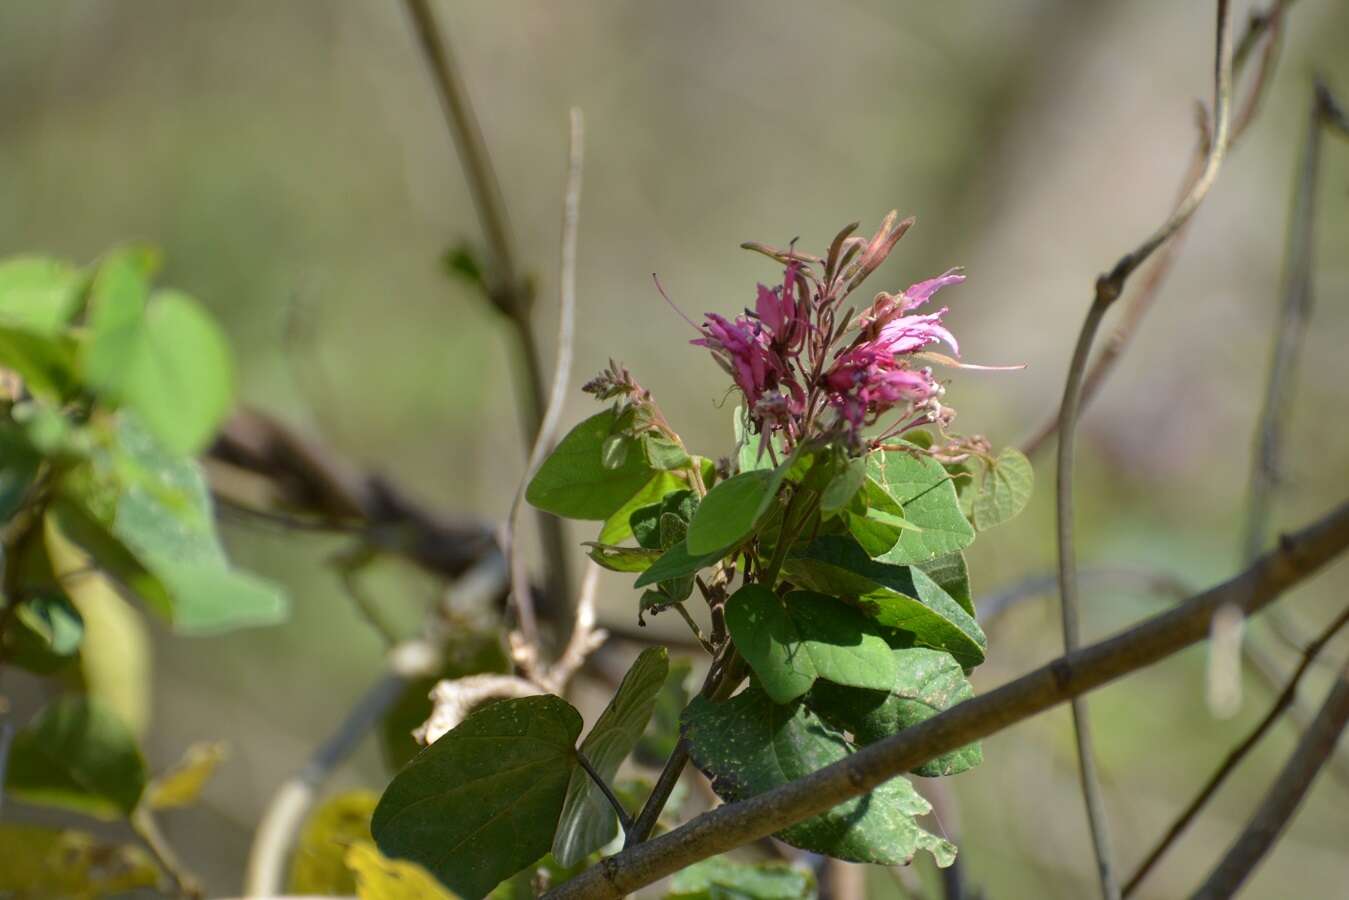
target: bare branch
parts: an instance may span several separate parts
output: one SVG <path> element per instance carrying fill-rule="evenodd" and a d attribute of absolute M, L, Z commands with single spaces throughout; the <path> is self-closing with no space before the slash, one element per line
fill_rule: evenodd
<path fill-rule="evenodd" d="M 449 43 L 443 38 L 428 0 L 405 0 L 420 46 L 439 95 L 449 130 L 457 147 L 492 261 L 487 270 L 489 300 L 508 318 L 518 337 L 524 371 L 521 410 L 524 433 L 528 442 L 535 443 L 545 417 L 543 366 L 531 317 L 533 293 L 529 280 L 519 267 L 503 196 L 470 98 L 454 60 Z M 560 519 L 538 510 L 538 519 L 548 564 L 550 588 L 558 592 L 563 612 L 569 610 L 567 548 Z"/>
<path fill-rule="evenodd" d="M 1124 568 L 1093 568 L 1079 571 L 1079 581 L 1091 583 L 1098 591 L 1112 585 L 1166 596 L 1178 600 L 1188 596 L 1190 588 L 1178 579 L 1166 573 Z M 976 600 L 975 605 L 979 624 L 986 630 L 1012 608 L 1025 601 L 1052 594 L 1057 587 L 1057 573 L 1046 573 L 1029 577 L 1006 588 Z"/>
<path fill-rule="evenodd" d="M 1188 224 L 1188 220 L 1154 257 L 1151 265 L 1136 289 L 1130 294 L 1121 319 L 1092 362 L 1085 377 L 1081 404 L 1083 408 L 1090 404 L 1130 343 L 1169 275 Z M 1253 121 L 1269 84 L 1279 56 L 1284 14 L 1294 0 L 1275 0 L 1267 12 L 1253 13 L 1232 57 L 1232 81 L 1239 79 L 1252 50 L 1262 38 L 1266 38 L 1259 64 L 1241 111 L 1230 131 L 1228 150 L 1232 149 Z M 1191 192 L 1203 172 L 1213 138 L 1203 120 L 1201 109 L 1200 135 L 1191 165 L 1182 183 L 1177 201 L 1177 209 Z M 1056 409 L 1022 445 L 1023 452 L 1032 457 L 1059 431 L 1059 415 Z"/>
<path fill-rule="evenodd" d="M 1218 900 L 1232 897 L 1278 840 L 1334 748 L 1349 719 L 1349 666 L 1341 672 L 1321 709 L 1243 832 L 1205 882 L 1193 896 L 1193 900 Z"/>
<path fill-rule="evenodd" d="M 1345 608 L 1315 640 L 1306 647 L 1299 665 L 1267 714 L 1239 745 L 1233 749 L 1191 802 L 1173 823 L 1164 836 L 1139 866 L 1123 889 L 1123 896 L 1128 897 L 1155 866 L 1232 772 L 1295 700 L 1300 682 L 1321 650 L 1349 620 L 1349 607 Z"/>
<path fill-rule="evenodd" d="M 576 244 L 579 221 L 579 205 L 583 164 L 583 124 L 580 110 L 572 109 L 570 121 L 570 145 L 568 175 L 563 214 L 559 296 L 560 318 L 555 368 L 549 400 L 531 449 L 525 471 L 512 502 L 502 540 L 509 560 L 513 600 L 525 640 L 536 647 L 540 646 L 535 613 L 523 558 L 518 550 L 518 519 L 526 488 L 551 448 L 552 440 L 559 422 L 569 380 L 574 348 Z"/>
<path fill-rule="evenodd" d="M 1064 645 L 1069 654 L 1077 648 L 1080 638 L 1078 590 L 1074 543 L 1073 498 L 1073 467 L 1076 424 L 1081 402 L 1083 379 L 1094 337 L 1107 310 L 1119 296 L 1129 275 L 1188 221 L 1216 179 L 1227 148 L 1231 86 L 1227 0 L 1218 0 L 1215 48 L 1215 131 L 1204 168 L 1171 217 L 1139 246 L 1119 260 L 1110 272 L 1097 278 L 1095 297 L 1081 330 L 1067 376 L 1059 419 L 1059 439 L 1056 471 L 1058 568 Z M 1071 703 L 1081 782 L 1102 894 L 1105 900 L 1118 900 L 1120 894 L 1115 872 L 1106 814 L 1096 766 L 1086 702 L 1075 699 Z"/>
<path fill-rule="evenodd" d="M 1250 616 L 1349 548 L 1349 505 L 1347 501 L 1306 529 L 1281 539 L 1279 546 L 1242 573 L 1111 638 L 1070 653 L 999 688 L 963 702 L 896 735 L 877 742 L 807 776 L 744 801 L 723 805 L 665 834 L 633 846 L 591 868 L 547 894 L 550 900 L 593 898 L 615 900 L 691 864 L 769 835 L 867 792 L 937 756 L 1007 728 L 1066 701 L 1168 657 L 1204 639 L 1214 614 L 1225 604 L 1236 603 Z"/>

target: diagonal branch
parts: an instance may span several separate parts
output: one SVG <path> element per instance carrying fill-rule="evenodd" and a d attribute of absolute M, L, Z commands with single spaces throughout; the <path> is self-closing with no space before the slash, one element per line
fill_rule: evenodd
<path fill-rule="evenodd" d="M 1349 718 L 1349 666 L 1340 673 L 1324 704 L 1245 829 L 1206 881 L 1193 896 L 1191 900 L 1217 900 L 1234 896 L 1255 868 L 1277 841 L 1297 810 L 1320 770 L 1332 752 Z"/>
<path fill-rule="evenodd" d="M 1096 396 L 1138 330 L 1170 273 L 1188 225 L 1187 221 L 1154 257 L 1151 265 L 1127 300 L 1121 319 L 1091 363 L 1084 380 L 1081 406 L 1086 408 Z M 1241 111 L 1231 129 L 1227 149 L 1231 150 L 1253 121 L 1260 107 L 1278 60 L 1284 15 L 1293 0 L 1274 0 L 1267 12 L 1252 14 L 1247 27 L 1233 54 L 1232 81 L 1238 80 L 1251 53 L 1261 39 L 1265 39 L 1264 49 Z M 1201 174 L 1213 139 L 1203 119 L 1201 109 L 1200 134 L 1192 163 L 1182 184 L 1177 201 L 1178 206 L 1190 192 Z M 1045 447 L 1059 430 L 1059 415 L 1056 409 L 1022 445 L 1023 452 L 1031 457 Z"/>
<path fill-rule="evenodd" d="M 1313 525 L 1283 538 L 1277 547 L 1240 574 L 1113 637 L 1068 654 L 990 692 L 971 699 L 809 775 L 749 799 L 719 807 L 670 832 L 631 847 L 597 864 L 546 895 L 549 900 L 616 899 L 703 859 L 759 839 L 865 793 L 939 755 L 1005 729 L 1064 702 L 1159 661 L 1205 639 L 1216 611 L 1232 603 L 1250 616 L 1349 548 L 1349 502 L 1345 502 Z"/>
<path fill-rule="evenodd" d="M 1176 819 L 1163 837 L 1140 865 L 1123 889 L 1123 896 L 1128 897 L 1155 866 L 1221 786 L 1227 778 L 1296 699 L 1297 691 L 1303 677 L 1324 647 L 1349 620 L 1349 607 L 1346 607 L 1304 651 L 1302 659 L 1286 686 L 1266 715 L 1239 745 L 1234 748 L 1187 807 Z"/>
<path fill-rule="evenodd" d="M 1079 336 L 1066 381 L 1059 419 L 1060 429 L 1057 462 L 1057 530 L 1059 583 L 1065 651 L 1072 653 L 1080 641 L 1078 589 L 1074 544 L 1073 498 L 1073 467 L 1076 424 L 1082 397 L 1083 378 L 1094 337 L 1107 310 L 1119 296 L 1129 276 L 1190 219 L 1215 181 L 1228 145 L 1231 81 L 1227 0 L 1217 0 L 1215 54 L 1215 130 L 1203 170 L 1170 218 L 1140 245 L 1120 259 L 1111 271 L 1097 279 L 1095 296 Z M 1095 763 L 1092 737 L 1085 702 L 1075 699 L 1071 703 L 1082 788 L 1102 893 L 1105 900 L 1118 900 L 1119 894 L 1101 789 Z"/>

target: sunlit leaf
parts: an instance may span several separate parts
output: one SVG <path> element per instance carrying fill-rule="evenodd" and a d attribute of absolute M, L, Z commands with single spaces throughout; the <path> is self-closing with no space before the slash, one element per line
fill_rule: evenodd
<path fill-rule="evenodd" d="M 596 564 L 611 571 L 633 573 L 645 571 L 661 555 L 660 551 L 637 548 L 606 545 L 594 542 L 586 542 L 587 554 Z"/>
<path fill-rule="evenodd" d="M 188 747 L 180 761 L 171 769 L 155 777 L 148 785 L 145 796 L 145 803 L 152 809 L 183 807 L 193 805 L 219 765 L 228 757 L 228 746 L 221 742 L 199 742 Z"/>
<path fill-rule="evenodd" d="M 626 453 L 621 465 L 611 468 L 605 466 L 604 447 L 609 438 L 617 433 L 618 421 L 613 410 L 606 410 L 576 425 L 559 443 L 552 453 L 543 463 L 527 487 L 526 498 L 531 505 L 560 516 L 577 519 L 607 520 L 648 484 L 654 473 L 641 452 Z"/>
<path fill-rule="evenodd" d="M 81 271 L 59 260 L 33 256 L 17 256 L 0 261 L 0 323 L 40 334 L 55 335 L 67 325 L 79 310 L 87 279 Z"/>
<path fill-rule="evenodd" d="M 347 850 L 354 845 L 371 841 L 370 820 L 378 801 L 378 795 L 368 790 L 354 790 L 336 794 L 328 798 L 311 813 L 301 829 L 291 858 L 288 879 L 288 892 L 294 894 L 350 895 L 356 892 L 356 879 L 345 860 Z"/>
<path fill-rule="evenodd" d="M 948 474 L 938 462 L 916 451 L 874 451 L 868 455 L 868 476 L 902 507 L 904 519 L 918 529 L 902 529 L 893 547 L 875 559 L 892 564 L 907 564 L 923 562 L 938 556 L 960 550 L 974 541 L 974 530 L 960 509 L 955 489 Z"/>
<path fill-rule="evenodd" d="M 973 499 L 972 511 L 975 524 L 980 530 L 985 530 L 1007 522 L 1018 515 L 1028 503 L 1033 490 L 1034 476 L 1033 468 L 1024 454 L 1014 447 L 1006 447 L 990 464 Z"/>
<path fill-rule="evenodd" d="M 817 539 L 797 555 L 788 558 L 783 567 L 784 575 L 797 585 L 826 594 L 854 599 L 864 611 L 882 625 L 908 632 L 920 643 L 949 652 L 965 666 L 975 666 L 983 661 L 987 645 L 986 638 L 974 618 L 929 577 L 916 567 L 887 565 L 872 559 L 854 542 L 839 536 L 825 536 Z"/>
<path fill-rule="evenodd" d="M 689 553 L 702 554 L 733 545 L 750 535 L 759 519 L 768 509 L 786 473 L 785 468 L 744 472 L 718 484 L 703 498 L 690 524 L 688 536 Z"/>
<path fill-rule="evenodd" d="M 621 543 L 633 535 L 629 517 L 637 510 L 658 503 L 666 496 L 685 487 L 685 482 L 674 474 L 666 471 L 657 471 L 641 489 L 633 495 L 606 520 L 597 538 L 598 543 L 616 545 Z"/>
<path fill-rule="evenodd" d="M 194 299 L 176 291 L 160 291 L 151 296 L 145 276 L 125 256 L 115 255 L 101 266 L 92 291 L 88 341 L 83 347 L 81 361 L 85 379 L 96 391 L 116 403 L 132 407 L 167 450 L 180 454 L 193 454 L 207 444 L 232 403 L 233 362 L 225 337 L 209 314 Z"/>
<path fill-rule="evenodd" d="M 818 678 L 861 687 L 888 688 L 897 678 L 892 653 L 875 624 L 855 609 L 834 598 L 820 594 L 798 591 L 781 598 L 760 584 L 742 586 L 726 603 L 726 622 L 736 646 L 752 668 L 765 692 L 777 703 L 786 703 L 806 693 Z"/>
<path fill-rule="evenodd" d="M 352 845 L 346 852 L 344 858 L 345 865 L 355 875 L 355 891 L 359 900 L 457 900 L 456 896 L 439 884 L 427 870 L 413 862 L 387 858 L 370 842 L 360 842 Z"/>

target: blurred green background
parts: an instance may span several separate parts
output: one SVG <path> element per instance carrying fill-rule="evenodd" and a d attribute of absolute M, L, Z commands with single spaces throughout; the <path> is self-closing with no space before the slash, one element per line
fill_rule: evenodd
<path fill-rule="evenodd" d="M 503 2 L 438 4 L 499 170 L 524 261 L 539 279 L 538 330 L 551 345 L 568 107 L 584 109 L 588 139 L 580 238 L 577 384 L 612 356 L 629 364 L 693 447 L 715 457 L 731 446 L 724 377 L 650 285 L 653 270 L 687 313 L 736 311 L 775 273 L 766 260 L 736 248 L 745 239 L 816 248 L 854 218 L 868 231 L 892 206 L 920 220 L 869 285 L 890 290 L 961 264 L 970 281 L 941 295 L 968 361 L 1029 364 L 1021 373 L 956 373 L 949 395 L 962 430 L 1017 444 L 1053 409 L 1094 277 L 1163 219 L 1196 140 L 1192 101 L 1211 95 L 1212 3 L 1074 0 L 622 3 Z M 165 249 L 164 281 L 195 293 L 225 322 L 237 350 L 241 401 L 277 415 L 445 510 L 501 518 L 523 470 L 508 330 L 468 287 L 444 278 L 437 260 L 449 245 L 480 236 L 465 183 L 402 5 L 394 2 L 109 0 L 10 0 L 0 7 L 0 254 L 36 250 L 86 260 L 118 241 L 145 239 Z M 1293 175 L 1315 71 L 1349 98 L 1349 4 L 1306 0 L 1293 8 L 1281 66 L 1262 114 L 1221 175 L 1151 316 L 1081 428 L 1079 516 L 1082 564 L 1163 571 L 1201 588 L 1235 570 L 1254 422 L 1267 369 Z M 155 638 L 148 755 L 162 767 L 194 739 L 224 738 L 235 751 L 199 807 L 166 820 L 169 836 L 217 895 L 237 890 L 253 824 L 275 785 L 298 766 L 382 667 L 381 648 L 323 564 L 342 541 L 231 524 L 226 533 L 238 561 L 289 584 L 295 605 L 289 625 L 212 639 Z M 983 768 L 953 781 L 967 873 L 992 898 L 1089 896 L 1095 888 L 1066 711 L 1056 711 L 987 741 Z M 1238 716 L 1218 722 L 1205 706 L 1202 648 L 1092 696 L 1115 842 L 1128 869 L 1270 700 L 1253 677 Z M 1324 155 L 1315 282 L 1318 304 L 1299 383 L 1277 525 L 1296 526 L 1320 514 L 1349 489 L 1349 307 L 1349 145 L 1331 140 Z M 1244 897 L 1342 897 L 1349 880 L 1349 786 L 1327 775 Z M 1293 743 L 1284 726 L 1251 759 L 1140 893 L 1156 898 L 1184 895 L 1233 837 Z M 1033 508 L 1014 524 L 983 535 L 970 556 L 977 591 L 986 592 L 1052 568 L 1052 492 L 1044 455 Z M 1020 606 L 992 630 L 990 661 L 974 678 L 985 690 L 1058 653 L 1057 607 L 1043 599 Z M 1289 598 L 1286 606 L 1311 633 L 1344 603 L 1347 568 L 1341 561 Z M 1166 602 L 1116 589 L 1087 590 L 1086 634 L 1102 636 Z M 381 605 L 414 623 L 433 586 L 391 565 L 373 576 Z M 387 774 L 371 741 L 335 781 L 379 788 Z M 632 626 L 636 595 L 617 577 L 603 582 L 604 619 Z M 573 390 L 566 424 L 589 412 L 590 400 Z M 1318 670 L 1305 691 L 1316 700 L 1329 678 Z M 896 896 L 881 876 L 868 895 Z M 1291 668 L 1295 653 L 1270 643 Z"/>

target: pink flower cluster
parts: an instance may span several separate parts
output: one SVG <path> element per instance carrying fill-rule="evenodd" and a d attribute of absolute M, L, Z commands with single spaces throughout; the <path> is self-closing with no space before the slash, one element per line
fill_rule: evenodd
<path fill-rule="evenodd" d="M 901 409 L 900 422 L 882 438 L 931 421 L 947 422 L 952 414 L 939 402 L 944 392 L 928 365 L 915 365 L 914 355 L 943 342 L 959 355 L 957 340 L 941 322 L 947 308 L 924 314 L 914 313 L 942 288 L 965 281 L 957 268 L 913 285 L 898 294 L 879 293 L 861 314 L 841 313 L 842 301 L 884 258 L 913 220 L 895 224 L 893 212 L 874 238 L 851 238 L 851 226 L 838 236 L 825 259 L 749 244 L 785 264 L 784 284 L 771 288 L 759 284 L 755 308 L 731 320 L 710 312 L 694 344 L 705 347 L 733 379 L 744 398 L 753 425 L 766 444 L 771 434 L 780 434 L 788 447 L 808 436 L 839 428 L 858 444 L 861 430 L 892 410 Z"/>

